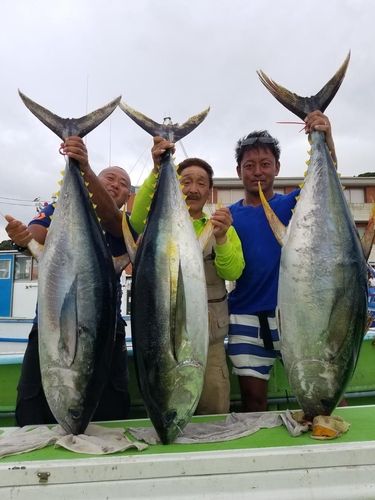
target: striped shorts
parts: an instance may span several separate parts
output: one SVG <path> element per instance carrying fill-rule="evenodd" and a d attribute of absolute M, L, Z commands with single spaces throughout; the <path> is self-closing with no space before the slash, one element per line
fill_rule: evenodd
<path fill-rule="evenodd" d="M 254 315 L 238 315 L 234 314 L 230 315 L 230 321 L 227 351 L 233 365 L 233 373 L 239 376 L 249 376 L 266 380 L 270 379 L 270 372 L 276 359 L 281 359 L 280 350 L 280 342 L 275 315 L 275 310 L 267 311 L 267 317 L 271 336 L 273 343 L 273 350 L 266 350 L 261 335 L 261 330 L 258 316 Z"/>

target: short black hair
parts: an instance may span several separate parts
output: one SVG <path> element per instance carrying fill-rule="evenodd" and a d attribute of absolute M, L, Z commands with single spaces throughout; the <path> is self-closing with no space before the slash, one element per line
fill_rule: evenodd
<path fill-rule="evenodd" d="M 240 166 L 245 152 L 252 150 L 257 150 L 262 149 L 271 151 L 271 152 L 275 158 L 276 162 L 278 162 L 280 158 L 281 148 L 278 139 L 271 136 L 267 130 L 261 130 L 259 131 L 254 131 L 250 133 L 246 136 L 238 140 L 235 149 L 235 158 L 238 166 Z M 248 139 L 254 139 L 254 142 L 252 144 L 242 145 Z M 268 138 L 272 141 L 268 142 L 262 142 L 262 138 Z"/>
<path fill-rule="evenodd" d="M 211 166 L 205 161 L 199 158 L 188 158 L 179 163 L 177 171 L 180 176 L 182 172 L 185 168 L 193 166 L 197 166 L 205 170 L 207 173 L 209 180 L 209 187 L 212 188 L 213 186 L 213 180 L 214 172 Z"/>

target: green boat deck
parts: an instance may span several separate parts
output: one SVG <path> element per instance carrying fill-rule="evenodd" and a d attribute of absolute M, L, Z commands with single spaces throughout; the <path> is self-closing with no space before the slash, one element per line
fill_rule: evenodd
<path fill-rule="evenodd" d="M 132 449 L 106 456 L 118 457 L 122 456 L 147 455 L 174 453 L 191 453 L 207 451 L 242 450 L 266 448 L 305 446 L 321 446 L 329 443 L 336 444 L 371 441 L 375 441 L 375 405 L 368 406 L 337 408 L 334 413 L 344 418 L 350 425 L 349 430 L 339 438 L 329 441 L 312 439 L 309 431 L 297 437 L 292 437 L 284 426 L 268 429 L 261 429 L 252 435 L 228 441 L 212 443 L 178 444 L 172 443 L 168 445 L 149 445 L 143 452 Z M 53 460 L 67 460 L 83 458 L 93 458 L 93 455 L 80 454 L 72 452 L 63 448 L 56 448 L 49 446 L 42 449 L 0 459 L 1 464 L 8 463 Z M 107 427 L 124 427 L 148 427 L 153 426 L 148 418 L 119 422 L 106 422 L 99 424 Z M 225 416 L 194 416 L 191 423 L 199 423 L 224 419 Z M 134 442 L 134 438 L 126 431 L 126 436 Z"/>

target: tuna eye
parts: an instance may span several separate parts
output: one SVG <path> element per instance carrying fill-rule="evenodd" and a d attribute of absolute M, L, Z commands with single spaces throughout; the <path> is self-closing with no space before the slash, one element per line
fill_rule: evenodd
<path fill-rule="evenodd" d="M 177 415 L 177 411 L 173 410 L 170 411 L 164 414 L 163 418 L 166 425 L 173 423 Z"/>
<path fill-rule="evenodd" d="M 325 399 L 321 399 L 321 402 L 322 406 L 328 410 L 332 411 L 335 405 L 334 401 L 333 400 L 324 398 Z"/>
<path fill-rule="evenodd" d="M 76 409 L 73 408 L 69 409 L 69 411 L 70 414 L 74 420 L 78 420 L 81 416 L 82 413 L 80 409 Z"/>

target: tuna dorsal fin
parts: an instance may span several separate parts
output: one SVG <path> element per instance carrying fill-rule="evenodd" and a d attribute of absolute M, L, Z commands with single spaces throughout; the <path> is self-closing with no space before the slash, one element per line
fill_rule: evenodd
<path fill-rule="evenodd" d="M 206 248 L 209 241 L 213 233 L 214 227 L 214 226 L 211 221 L 212 220 L 209 220 L 199 235 L 198 239 L 203 252 Z"/>
<path fill-rule="evenodd" d="M 350 51 L 344 62 L 337 72 L 329 81 L 316 95 L 309 97 L 301 97 L 278 84 L 269 78 L 260 69 L 257 73 L 261 81 L 273 96 L 282 104 L 296 115 L 303 120 L 311 111 L 320 110 L 322 113 L 326 109 L 336 94 L 342 83 L 346 73 L 350 58 Z"/>
<path fill-rule="evenodd" d="M 31 239 L 29 243 L 27 245 L 29 250 L 33 256 L 37 261 L 38 262 L 40 262 L 44 246 L 44 245 L 41 244 L 34 239 Z"/>
<path fill-rule="evenodd" d="M 368 261 L 372 248 L 375 236 L 375 203 L 372 203 L 372 208 L 369 220 L 364 234 L 361 240 L 361 244 L 364 256 L 366 261 Z"/>
<path fill-rule="evenodd" d="M 77 136 L 82 138 L 94 129 L 108 117 L 116 108 L 121 100 L 121 96 L 115 99 L 108 104 L 80 118 L 62 118 L 36 103 L 23 94 L 21 91 L 18 91 L 21 98 L 28 109 L 45 125 L 51 130 L 61 139 L 65 141 L 70 136 Z"/>
<path fill-rule="evenodd" d="M 122 230 L 126 247 L 128 252 L 128 256 L 131 263 L 133 264 L 134 262 L 137 249 L 138 246 L 134 240 L 133 236 L 130 230 L 130 229 L 126 212 L 125 208 L 123 211 L 122 220 Z"/>
<path fill-rule="evenodd" d="M 260 183 L 258 183 L 259 189 L 259 193 L 260 197 L 265 213 L 270 225 L 273 232 L 280 245 L 283 246 L 284 244 L 286 233 L 287 228 L 278 218 L 271 208 L 268 202 L 265 197 L 261 188 Z"/>
<path fill-rule="evenodd" d="M 119 102 L 119 106 L 131 119 L 152 136 L 161 136 L 173 142 L 176 142 L 187 135 L 200 125 L 209 113 L 210 108 L 208 108 L 202 112 L 192 117 L 181 125 L 171 123 L 170 118 L 168 123 L 159 124 L 141 113 L 135 110 L 123 102 Z"/>
<path fill-rule="evenodd" d="M 122 255 L 117 257 L 113 257 L 113 261 L 116 274 L 120 274 L 130 263 L 130 259 L 128 253 L 126 253 Z"/>
<path fill-rule="evenodd" d="M 79 330 L 78 320 L 77 297 L 77 276 L 71 285 L 69 292 L 65 296 L 61 309 L 60 322 L 59 355 L 65 366 L 69 367 L 73 364 L 77 350 Z"/>
<path fill-rule="evenodd" d="M 203 251 L 204 252 L 211 237 L 213 233 L 214 227 L 214 226 L 211 221 L 212 220 L 209 220 L 199 235 L 198 239 L 200 244 Z M 222 206 L 222 200 L 220 200 L 218 204 L 217 208 L 221 208 Z"/>

